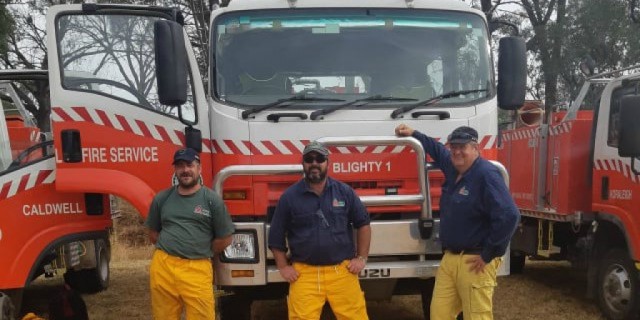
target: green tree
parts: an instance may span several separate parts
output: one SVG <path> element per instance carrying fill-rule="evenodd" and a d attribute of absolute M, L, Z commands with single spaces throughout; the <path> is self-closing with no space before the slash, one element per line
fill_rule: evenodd
<path fill-rule="evenodd" d="M 0 56 L 6 54 L 8 46 L 7 45 L 7 40 L 9 35 L 13 33 L 13 20 L 10 14 L 5 5 L 0 5 Z"/>
<path fill-rule="evenodd" d="M 587 54 L 593 58 L 597 66 L 595 72 L 605 72 L 636 64 L 640 61 L 640 35 L 637 31 L 640 27 L 640 5 L 637 0 L 572 0 L 569 7 L 566 0 L 521 0 L 517 1 L 487 0 L 479 0 L 488 18 L 508 21 L 521 27 L 520 34 L 525 38 L 529 55 L 528 76 L 528 94 L 535 99 L 544 100 L 547 107 L 569 101 L 577 91 L 584 77 L 579 71 L 579 63 Z M 628 9 L 632 9 L 639 23 L 633 23 L 628 14 Z M 507 12 L 504 8 L 510 8 Z"/>
<path fill-rule="evenodd" d="M 568 34 L 566 47 L 562 65 L 563 68 L 561 72 L 567 91 L 572 92 L 576 91 L 582 80 L 582 76 L 578 74 L 578 65 L 581 59 L 588 55 L 593 58 L 596 65 L 595 73 L 607 72 L 640 63 L 640 37 L 638 33 L 640 26 L 627 17 L 628 0 L 582 0 L 576 2 L 571 12 L 572 21 Z"/>

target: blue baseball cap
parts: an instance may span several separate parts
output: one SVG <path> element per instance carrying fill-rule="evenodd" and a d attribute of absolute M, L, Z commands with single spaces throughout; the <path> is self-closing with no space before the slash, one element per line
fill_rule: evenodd
<path fill-rule="evenodd" d="M 448 136 L 447 143 L 450 144 L 465 144 L 471 142 L 478 142 L 478 134 L 476 130 L 470 127 L 466 126 L 462 126 L 457 128 Z"/>
<path fill-rule="evenodd" d="M 194 161 L 195 160 L 200 161 L 200 158 L 198 154 L 194 149 L 188 148 L 184 148 L 176 151 L 174 155 L 174 159 L 172 164 L 174 165 L 179 161 L 185 161 L 190 163 Z"/>

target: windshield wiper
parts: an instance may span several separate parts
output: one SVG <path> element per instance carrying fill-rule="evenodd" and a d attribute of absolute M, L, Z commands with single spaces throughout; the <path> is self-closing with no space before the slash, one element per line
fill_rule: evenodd
<path fill-rule="evenodd" d="M 344 104 L 337 105 L 329 108 L 321 109 L 315 111 L 310 114 L 310 119 L 315 120 L 321 116 L 331 113 L 337 110 L 345 108 L 356 104 L 360 102 L 365 102 L 358 105 L 365 105 L 370 103 L 392 101 L 416 101 L 419 99 L 399 97 L 376 95 L 374 95 L 366 98 L 357 99 Z"/>
<path fill-rule="evenodd" d="M 322 98 L 314 97 L 303 94 L 299 94 L 286 98 L 277 100 L 271 103 L 266 104 L 255 108 L 245 110 L 241 113 L 242 119 L 247 119 L 250 115 L 258 113 L 268 109 L 285 105 L 287 102 L 304 101 L 315 101 L 313 102 L 325 101 L 332 102 L 330 101 L 339 102 L 345 101 L 344 99 Z"/>
<path fill-rule="evenodd" d="M 391 118 L 395 119 L 401 114 L 409 111 L 419 107 L 424 107 L 431 106 L 437 103 L 442 100 L 467 94 L 481 92 L 488 92 L 488 89 L 474 89 L 470 90 L 452 91 L 427 99 L 410 105 L 406 105 L 394 110 L 391 114 Z"/>

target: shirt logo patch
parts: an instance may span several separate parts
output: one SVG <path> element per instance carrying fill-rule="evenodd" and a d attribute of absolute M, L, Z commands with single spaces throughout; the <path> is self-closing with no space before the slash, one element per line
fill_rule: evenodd
<path fill-rule="evenodd" d="M 210 211 L 205 209 L 200 205 L 197 205 L 194 209 L 193 213 L 203 215 L 209 217 L 210 215 Z"/>
<path fill-rule="evenodd" d="M 461 195 L 467 196 L 469 195 L 469 191 L 466 188 L 466 186 L 463 186 L 459 191 L 458 193 Z"/>
<path fill-rule="evenodd" d="M 332 201 L 332 206 L 335 207 L 343 207 L 345 206 L 345 202 L 334 198 L 333 203 Z"/>

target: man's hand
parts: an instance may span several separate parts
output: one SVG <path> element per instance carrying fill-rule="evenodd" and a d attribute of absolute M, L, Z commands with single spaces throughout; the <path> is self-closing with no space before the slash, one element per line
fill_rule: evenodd
<path fill-rule="evenodd" d="M 278 268 L 280 274 L 288 283 L 292 283 L 296 281 L 299 277 L 299 273 L 290 265 L 287 265 L 281 268 Z"/>
<path fill-rule="evenodd" d="M 484 268 L 486 264 L 483 260 L 480 255 L 471 255 L 465 262 L 470 265 L 470 267 L 469 271 L 475 272 L 477 274 L 482 273 L 484 272 Z"/>
<path fill-rule="evenodd" d="M 148 234 L 150 242 L 155 245 L 157 242 L 159 234 L 159 232 L 151 229 L 146 229 L 148 230 Z"/>
<path fill-rule="evenodd" d="M 360 273 L 364 268 L 366 264 L 366 261 L 361 258 L 357 257 L 352 259 L 351 259 L 347 267 L 347 268 L 351 273 L 356 274 Z"/>
<path fill-rule="evenodd" d="M 399 124 L 395 129 L 395 134 L 400 137 L 404 137 L 411 136 L 415 130 L 405 124 Z"/>
<path fill-rule="evenodd" d="M 228 236 L 221 238 L 215 238 L 212 242 L 212 250 L 213 250 L 215 254 L 221 254 L 232 242 L 232 235 L 228 235 Z"/>

